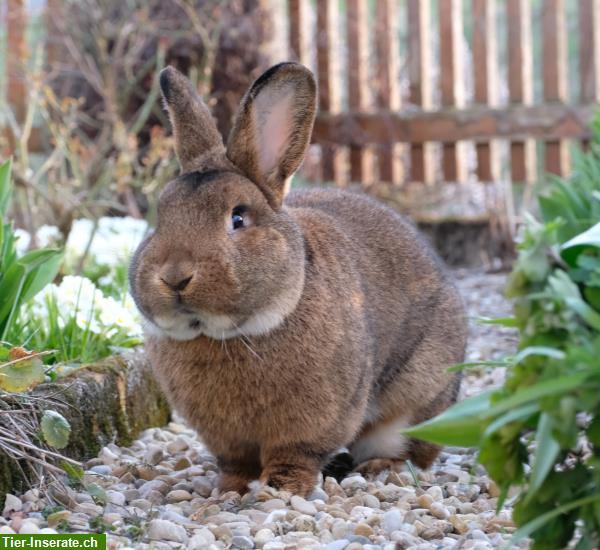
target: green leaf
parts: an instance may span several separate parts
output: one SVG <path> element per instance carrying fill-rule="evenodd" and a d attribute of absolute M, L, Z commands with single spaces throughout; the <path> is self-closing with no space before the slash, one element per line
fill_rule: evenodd
<path fill-rule="evenodd" d="M 10 158 L 0 165 L 0 218 L 5 217 L 9 206 L 12 194 L 12 187 L 10 175 L 12 162 Z"/>
<path fill-rule="evenodd" d="M 584 497 L 558 507 L 546 513 L 539 516 L 521 527 L 516 531 L 508 542 L 503 546 L 503 550 L 508 550 L 511 546 L 515 545 L 522 540 L 529 537 L 537 530 L 556 517 L 566 513 L 573 509 L 581 507 L 594 502 L 600 502 L 600 494 L 596 494 Z"/>
<path fill-rule="evenodd" d="M 85 488 L 86 492 L 92 497 L 96 504 L 103 505 L 107 505 L 108 499 L 105 490 L 99 485 L 95 483 L 86 483 Z"/>
<path fill-rule="evenodd" d="M 24 358 L 16 362 L 0 365 L 0 389 L 10 392 L 23 392 L 44 381 L 44 366 L 42 361 L 37 357 L 32 357 L 28 359 Z"/>
<path fill-rule="evenodd" d="M 581 252 L 590 247 L 600 249 L 600 222 L 592 227 L 568 241 L 561 246 L 561 256 L 570 266 L 575 267 L 577 263 L 577 258 Z"/>
<path fill-rule="evenodd" d="M 25 302 L 31 299 L 47 285 L 51 283 L 59 272 L 60 266 L 64 255 L 62 250 L 56 249 L 44 249 L 35 251 L 29 254 L 38 253 L 35 259 L 35 263 L 31 262 L 26 266 L 29 270 L 23 288 L 22 301 Z"/>
<path fill-rule="evenodd" d="M 476 319 L 479 324 L 483 324 L 498 325 L 510 328 L 518 327 L 518 323 L 515 317 L 491 318 L 482 318 L 484 317 Z"/>
<path fill-rule="evenodd" d="M 65 448 L 68 444 L 71 431 L 71 427 L 68 421 L 59 413 L 53 410 L 45 410 L 41 420 L 41 429 L 45 440 L 49 445 L 58 449 Z"/>
<path fill-rule="evenodd" d="M 62 469 L 64 470 L 72 484 L 76 484 L 82 482 L 84 478 L 84 472 L 83 468 L 77 465 L 64 461 L 63 461 L 61 465 Z"/>
<path fill-rule="evenodd" d="M 402 430 L 402 433 L 416 438 L 425 440 L 442 445 L 465 446 L 475 446 L 479 444 L 483 432 L 487 423 L 484 419 L 485 411 L 489 410 L 491 390 L 461 401 L 434 418 L 412 427 Z"/>
<path fill-rule="evenodd" d="M 585 383 L 591 373 L 585 372 L 555 378 L 539 382 L 535 385 L 529 386 L 498 402 L 486 411 L 485 416 L 491 418 L 508 411 L 514 408 L 537 400 L 541 398 L 556 394 L 565 394 L 572 390 L 577 389 Z"/>
<path fill-rule="evenodd" d="M 554 465 L 556 459 L 560 451 L 560 444 L 552 437 L 553 420 L 551 416 L 546 413 L 541 413 L 538 423 L 538 428 L 536 434 L 536 448 L 530 478 L 529 488 L 525 502 L 529 501 L 542 485 L 548 474 Z"/>
<path fill-rule="evenodd" d="M 507 424 L 520 420 L 523 420 L 532 416 L 539 411 L 539 405 L 536 403 L 522 406 L 512 410 L 499 417 L 488 425 L 484 433 L 484 437 L 488 437 Z"/>
<path fill-rule="evenodd" d="M 543 346 L 530 346 L 523 349 L 515 356 L 513 360 L 514 364 L 518 364 L 528 357 L 534 355 L 538 355 L 560 360 L 564 359 L 567 355 L 562 351 L 554 348 Z"/>

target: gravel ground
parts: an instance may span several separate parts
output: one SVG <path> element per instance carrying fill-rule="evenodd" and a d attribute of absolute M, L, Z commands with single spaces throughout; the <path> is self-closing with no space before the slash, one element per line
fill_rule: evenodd
<path fill-rule="evenodd" d="M 429 471 L 413 474 L 383 472 L 373 480 L 355 474 L 338 483 L 332 478 L 325 479 L 307 500 L 260 486 L 242 498 L 236 493 L 218 495 L 215 486 L 217 474 L 215 461 L 189 428 L 173 421 L 166 427 L 147 430 L 129 447 L 108 446 L 86 464 L 85 482 L 96 484 L 104 489 L 107 503 L 102 504 L 81 488 L 52 489 L 52 498 L 63 505 L 49 510 L 49 497 L 34 489 L 20 496 L 9 495 L 0 522 L 0 533 L 109 532 L 110 547 L 215 549 L 227 548 L 275 550 L 324 548 L 328 550 L 457 549 L 480 549 L 497 548 L 507 540 L 514 529 L 508 508 L 495 515 L 498 489 L 474 459 L 474 452 L 469 449 L 447 448 Z M 516 339 L 513 332 L 491 325 L 480 325 L 475 322 L 476 317 L 494 317 L 510 315 L 510 308 L 500 293 L 506 277 L 500 274 L 486 274 L 470 271 L 457 271 L 456 275 L 468 305 L 471 319 L 471 336 L 467 359 L 496 358 L 515 349 Z M 502 370 L 472 370 L 464 379 L 462 395 L 469 395 L 502 382 Z"/>

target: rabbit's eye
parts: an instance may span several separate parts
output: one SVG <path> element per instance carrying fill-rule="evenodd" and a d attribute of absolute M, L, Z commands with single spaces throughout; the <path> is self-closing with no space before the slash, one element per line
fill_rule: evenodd
<path fill-rule="evenodd" d="M 232 222 L 232 226 L 234 230 L 236 230 L 244 227 L 244 214 L 247 208 L 243 206 L 238 206 L 233 209 L 231 218 Z"/>

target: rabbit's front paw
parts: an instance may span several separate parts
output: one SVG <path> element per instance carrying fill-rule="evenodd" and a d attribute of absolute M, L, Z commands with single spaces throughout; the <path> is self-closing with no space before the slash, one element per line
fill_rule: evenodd
<path fill-rule="evenodd" d="M 264 467 L 260 479 L 263 482 L 277 489 L 284 490 L 302 496 L 308 496 L 315 487 L 325 454 L 315 453 L 300 447 L 291 449 L 287 448 L 282 450 L 276 449 L 266 453 L 263 459 Z"/>
<path fill-rule="evenodd" d="M 217 458 L 217 463 L 220 469 L 220 474 L 218 484 L 219 492 L 222 493 L 233 491 L 237 492 L 242 495 L 249 491 L 248 483 L 258 478 L 261 470 L 258 456 L 254 456 L 252 452 L 240 457 L 227 457 L 220 454 Z"/>

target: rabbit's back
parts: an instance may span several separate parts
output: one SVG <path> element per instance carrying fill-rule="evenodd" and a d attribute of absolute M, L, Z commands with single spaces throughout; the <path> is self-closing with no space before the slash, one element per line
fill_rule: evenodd
<path fill-rule="evenodd" d="M 390 357 L 404 355 L 408 358 L 410 351 L 434 325 L 447 333 L 449 339 L 443 345 L 456 348 L 454 361 L 460 361 L 464 352 L 465 328 L 463 305 L 456 289 L 436 255 L 411 223 L 390 208 L 367 197 L 354 193 L 339 190 L 320 189 L 294 191 L 287 196 L 285 203 L 309 237 L 313 229 L 311 211 L 323 212 L 336 229 L 336 234 L 343 233 L 346 239 L 329 242 L 330 253 L 342 257 L 348 269 L 359 278 L 364 297 L 364 312 L 366 324 L 376 345 L 374 351 L 375 378 L 383 370 Z"/>

